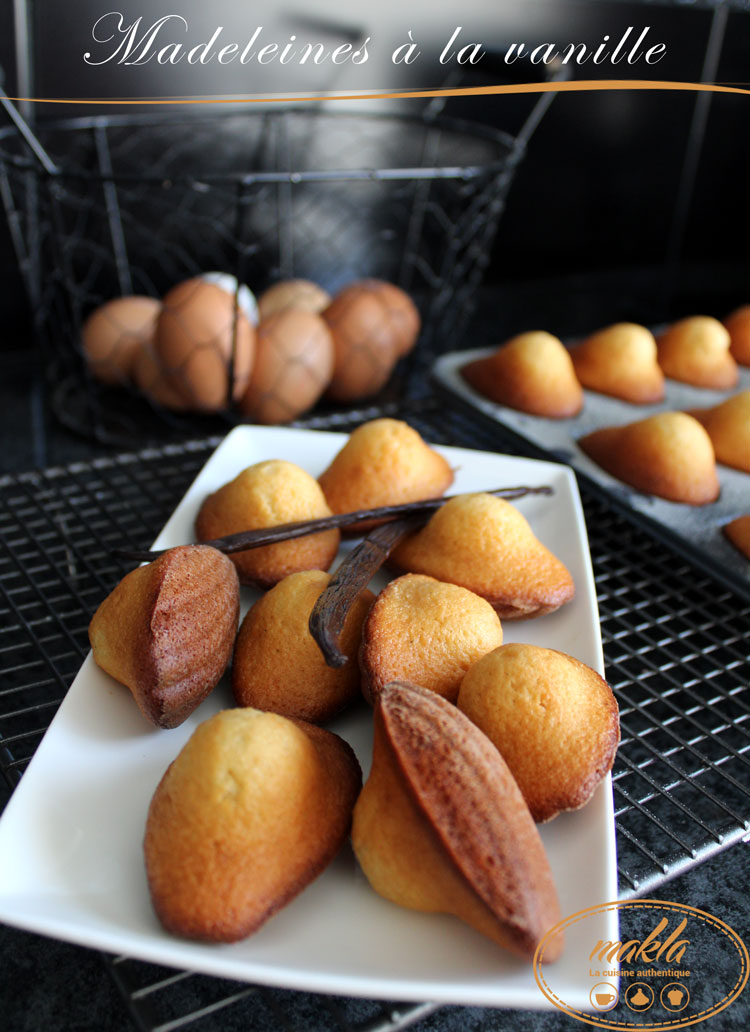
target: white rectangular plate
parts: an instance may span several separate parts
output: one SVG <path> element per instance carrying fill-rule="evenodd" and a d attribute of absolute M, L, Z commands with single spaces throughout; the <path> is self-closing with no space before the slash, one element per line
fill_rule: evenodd
<path fill-rule="evenodd" d="M 163 931 L 150 906 L 141 848 L 147 808 L 160 777 L 199 722 L 233 702 L 225 681 L 180 728 L 167 731 L 154 729 L 141 716 L 127 690 L 103 673 L 89 654 L 0 821 L 0 919 L 12 925 L 118 954 L 246 981 L 349 996 L 536 1008 L 548 1006 L 533 978 L 530 964 L 516 959 L 453 918 L 405 911 L 372 892 L 348 848 L 295 900 L 249 939 L 226 947 L 181 941 Z M 553 486 L 554 497 L 531 496 L 516 502 L 541 540 L 569 567 L 576 584 L 575 600 L 555 613 L 530 621 L 504 624 L 505 638 L 564 650 L 603 673 L 597 605 L 581 504 L 571 470 L 555 464 L 448 447 L 439 449 L 456 469 L 455 492 L 524 484 Z M 558 889 L 563 916 L 617 897 L 612 788 L 609 777 L 584 809 L 560 817 L 541 829 Z M 233 430 L 212 456 L 153 545 L 164 547 L 193 540 L 193 520 L 204 497 L 250 464 L 268 458 L 288 458 L 317 477 L 346 440 L 346 435 L 288 429 L 241 427 Z M 575 926 L 567 935 L 565 956 L 556 966 L 556 982 L 569 1006 L 588 1007 L 588 938 L 617 939 L 616 914 L 608 914 L 587 925 L 585 942 L 577 940 Z M 370 764 L 371 714 L 364 705 L 329 726 L 352 743 L 366 775 Z M 244 588 L 243 608 L 255 597 Z"/>

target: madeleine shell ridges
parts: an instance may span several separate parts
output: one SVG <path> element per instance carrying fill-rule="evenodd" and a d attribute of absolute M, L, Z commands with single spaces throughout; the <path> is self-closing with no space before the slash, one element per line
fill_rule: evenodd
<path fill-rule="evenodd" d="M 330 574 L 312 569 L 289 575 L 263 595 L 248 611 L 241 625 L 235 648 L 232 672 L 232 687 L 237 704 L 272 711 L 316 723 L 326 721 L 360 696 L 360 675 L 357 659 L 363 621 L 375 596 L 367 589 L 358 596 L 347 615 L 341 638 L 341 649 L 349 658 L 345 666 L 338 668 L 327 667 L 319 647 L 309 632 L 309 616 L 318 598 L 331 581 Z"/>
<path fill-rule="evenodd" d="M 365 620 L 360 651 L 360 664 L 363 674 L 362 688 L 366 698 L 371 702 L 386 683 L 406 680 L 436 692 L 454 703 L 463 677 L 472 663 L 502 643 L 503 633 L 499 617 L 487 601 L 462 587 L 419 574 L 406 574 L 390 582 L 379 595 Z"/>
<path fill-rule="evenodd" d="M 488 600 L 502 620 L 539 616 L 554 610 L 574 597 L 574 582 L 565 565 L 537 539 L 523 514 L 506 500 L 484 493 L 475 493 L 458 496 L 449 500 L 434 513 L 424 528 L 408 538 L 395 549 L 389 561 L 393 567 L 402 571 L 424 574 L 462 586 Z"/>
<path fill-rule="evenodd" d="M 387 505 L 406 503 L 441 496 L 453 482 L 454 474 L 447 460 L 425 442 L 419 433 L 405 422 L 389 418 L 380 418 L 363 424 L 354 430 L 345 444 L 318 479 L 328 503 L 334 512 L 343 513 Z M 358 529 L 364 530 L 365 524 L 358 524 Z"/>
<path fill-rule="evenodd" d="M 413 685 L 393 683 L 383 688 L 375 707 L 375 739 L 372 771 L 355 807 L 352 837 L 355 853 L 374 889 L 386 898 L 415 910 L 454 914 L 503 947 L 530 958 L 542 937 L 559 919 L 559 905 L 548 861 L 538 832 L 520 792 L 505 763 L 490 741 L 455 707 L 437 694 Z M 558 953 L 563 943 L 559 939 L 553 950 Z"/>
<path fill-rule="evenodd" d="M 273 458 L 250 466 L 205 499 L 196 518 L 196 536 L 203 542 L 233 533 L 332 515 L 331 511 L 316 480 L 297 464 Z M 306 569 L 327 569 L 336 557 L 341 535 L 334 529 L 233 554 L 231 558 L 237 567 L 241 583 L 264 588 L 270 587 L 289 574 Z"/>
<path fill-rule="evenodd" d="M 88 628 L 94 659 L 101 668 L 130 689 L 142 713 L 155 725 L 167 728 L 181 724 L 218 683 L 231 658 L 239 615 L 239 588 L 236 570 L 226 556 L 211 547 L 190 545 L 172 548 L 159 558 L 128 573 L 99 606 Z"/>
<path fill-rule="evenodd" d="M 333 858 L 347 838 L 352 809 L 361 785 L 361 771 L 352 750 L 341 738 L 316 726 L 247 708 L 222 711 L 200 725 L 163 776 L 150 804 L 144 840 L 145 863 L 153 905 L 165 929 L 176 934 L 205 941 L 234 942 L 252 933 L 311 882 Z"/>
<path fill-rule="evenodd" d="M 534 645 L 511 643 L 494 650 L 471 667 L 462 681 L 456 705 L 487 735 L 503 756 L 537 822 L 548 821 L 563 811 L 577 809 L 584 805 L 612 766 L 620 738 L 618 705 L 608 684 L 594 670 L 568 654 Z"/>

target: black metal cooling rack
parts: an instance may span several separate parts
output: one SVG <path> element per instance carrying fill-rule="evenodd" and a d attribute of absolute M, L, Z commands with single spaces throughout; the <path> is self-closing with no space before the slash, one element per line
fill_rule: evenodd
<path fill-rule="evenodd" d="M 621 897 L 641 895 L 745 836 L 750 828 L 750 658 L 747 647 L 750 606 L 584 489 L 583 496 L 596 582 L 607 673 L 620 705 L 622 742 L 613 771 Z M 11 789 L 17 784 L 88 649 L 87 624 L 95 606 L 128 569 L 111 557 L 115 547 L 148 545 L 219 441 L 205 441 L 164 446 L 0 479 L 0 768 Z M 284 1029 L 304 1027 L 351 1032 L 390 1032 L 422 1020 L 439 1008 L 433 1004 L 395 1004 L 328 997 L 252 986 L 164 968 L 123 957 L 104 958 L 138 1029 L 150 1032 L 170 1032 L 201 1021 L 200 1028 L 223 1028 L 231 1013 L 241 1019 L 242 1027 Z M 427 405 L 403 414 L 429 440 L 477 448 L 513 451 L 494 429 L 484 428 L 460 413 L 439 412 Z M 336 419 L 308 421 L 305 426 L 345 430 L 376 413 L 359 411 Z"/>

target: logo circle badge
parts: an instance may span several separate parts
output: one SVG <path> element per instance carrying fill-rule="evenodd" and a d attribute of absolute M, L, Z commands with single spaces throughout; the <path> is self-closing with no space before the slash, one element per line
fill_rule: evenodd
<path fill-rule="evenodd" d="M 536 950 L 532 969 L 540 990 L 555 1007 L 576 1020 L 601 1028 L 632 1032 L 635 1022 L 639 1028 L 669 1032 L 705 1021 L 731 1005 L 743 991 L 750 978 L 750 954 L 741 937 L 721 919 L 705 911 L 680 903 L 643 898 L 634 900 L 608 902 L 573 913 L 548 931 Z M 590 978 L 582 977 L 573 991 L 562 968 L 546 961 L 547 948 L 562 933 L 577 947 L 575 959 Z M 703 958 L 710 955 L 722 961 L 711 966 L 712 984 L 704 984 Z M 715 971 L 721 971 L 721 981 L 713 985 Z M 608 926 L 603 930 L 602 915 L 607 915 Z M 613 1010 L 620 1001 L 628 1009 Z M 698 993 L 696 982 L 702 982 Z"/>
<path fill-rule="evenodd" d="M 592 989 L 589 996 L 592 1005 L 596 1010 L 601 1012 L 610 1010 L 617 1004 L 619 997 L 617 988 L 612 984 L 608 982 L 598 982 Z"/>
<path fill-rule="evenodd" d="M 686 1008 L 690 999 L 690 995 L 687 988 L 684 984 L 676 982 L 668 982 L 662 989 L 660 995 L 660 1002 L 665 1009 L 674 1013 L 678 1013 Z"/>
<path fill-rule="evenodd" d="M 641 982 L 635 982 L 628 986 L 625 995 L 625 1002 L 630 1009 L 636 1012 L 643 1012 L 649 1010 L 654 1003 L 655 995 L 654 991 L 647 983 Z"/>

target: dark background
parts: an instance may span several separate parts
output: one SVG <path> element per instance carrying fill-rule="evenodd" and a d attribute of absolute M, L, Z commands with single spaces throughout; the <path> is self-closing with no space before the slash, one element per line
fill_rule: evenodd
<path fill-rule="evenodd" d="M 719 315 L 750 298 L 748 247 L 750 227 L 746 182 L 750 155 L 750 102 L 744 96 L 701 96 L 693 93 L 597 92 L 559 95 L 531 141 L 529 152 L 511 191 L 487 274 L 487 283 L 593 277 L 604 282 L 617 307 L 612 316 L 646 319 L 703 310 Z M 528 37 L 519 36 L 517 23 L 508 24 L 510 38 L 598 41 L 605 31 L 614 38 L 628 26 L 651 26 L 650 39 L 667 42 L 667 56 L 656 66 L 586 66 L 576 71 L 576 78 L 639 77 L 700 81 L 715 5 L 692 3 L 561 3 L 545 9 L 543 28 L 530 16 Z M 71 12 L 70 5 L 36 5 L 33 24 L 37 95 L 116 95 L 137 82 L 147 93 L 165 84 L 144 76 L 148 68 L 84 68 L 80 56 L 96 5 L 84 3 Z M 30 332 L 28 312 L 4 222 L 0 231 L 0 259 L 4 272 L 0 303 L 3 349 L 23 348 Z M 716 82 L 738 84 L 749 81 L 750 13 L 743 2 L 729 6 Z M 449 102 L 446 111 L 506 129 L 518 118 L 520 98 L 474 98 Z M 465 80 L 471 85 L 507 80 L 502 37 L 494 41 L 483 23 L 465 30 L 466 38 L 483 38 L 489 48 L 486 58 Z M 0 60 L 6 71 L 6 90 L 16 92 L 12 6 L 5 0 L 0 8 Z M 689 143 L 697 101 L 706 106 L 705 138 Z M 408 74 L 413 80 L 438 75 L 437 66 L 424 55 Z M 618 306 L 616 283 L 627 278 L 629 286 Z M 50 116 L 50 107 L 36 106 L 33 113 L 42 120 Z M 496 36 L 504 34 L 502 14 L 498 8 Z M 457 22 L 456 12 L 442 19 L 441 28 Z M 192 82 L 195 93 L 217 83 Z M 518 314 L 521 326 L 533 313 Z"/>

